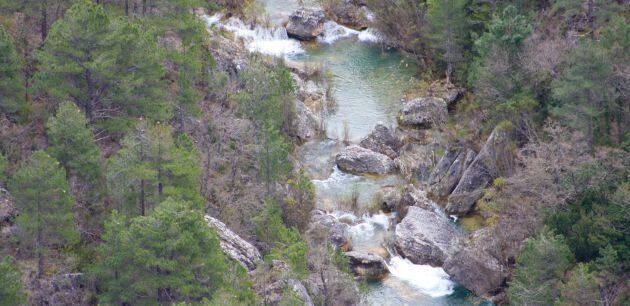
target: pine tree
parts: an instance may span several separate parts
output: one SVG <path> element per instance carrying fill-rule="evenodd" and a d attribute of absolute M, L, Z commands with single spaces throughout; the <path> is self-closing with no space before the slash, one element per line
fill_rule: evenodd
<path fill-rule="evenodd" d="M 26 305 L 26 295 L 23 291 L 21 282 L 22 276 L 20 272 L 15 266 L 14 259 L 10 256 L 5 256 L 0 262 L 0 305 Z"/>
<path fill-rule="evenodd" d="M 74 0 L 22 0 L 18 1 L 12 0 L 0 0 L 0 11 L 15 12 L 20 12 L 28 16 L 38 24 L 42 43 L 47 38 L 49 26 L 55 22 L 57 17 L 58 19 L 73 1 Z"/>
<path fill-rule="evenodd" d="M 122 147 L 115 155 L 110 158 L 107 173 L 108 186 L 114 201 L 119 209 L 127 213 L 131 213 L 135 210 L 141 215 L 146 215 L 147 210 L 156 207 L 158 203 L 170 196 L 175 198 L 188 200 L 196 205 L 200 205 L 202 201 L 197 188 L 200 172 L 197 152 L 191 141 L 185 136 L 180 136 L 177 140 L 173 140 L 171 128 L 165 125 L 148 123 L 143 120 L 122 141 Z M 130 205 L 136 205 L 136 210 Z"/>
<path fill-rule="evenodd" d="M 95 4 L 88 0 L 78 0 L 66 13 L 64 18 L 55 23 L 45 43 L 43 50 L 37 54 L 41 69 L 36 75 L 39 93 L 46 93 L 59 100 L 70 100 L 77 104 L 85 113 L 89 123 L 99 123 L 110 131 L 124 131 L 131 121 L 128 117 L 146 117 L 158 120 L 167 119 L 170 115 L 169 106 L 165 99 L 164 69 L 161 64 L 163 57 L 150 28 L 144 28 L 134 21 L 125 18 L 111 19 L 100 5 Z"/>
<path fill-rule="evenodd" d="M 431 38 L 433 47 L 441 52 L 442 60 L 446 62 L 446 80 L 450 83 L 451 78 L 455 64 L 464 60 L 463 55 L 463 51 L 467 36 L 468 24 L 466 13 L 467 0 L 440 0 L 436 1 L 430 1 L 427 14 L 427 18 L 432 28 L 432 33 Z"/>
<path fill-rule="evenodd" d="M 5 114 L 12 119 L 17 119 L 20 112 L 24 109 L 25 101 L 25 91 L 21 73 L 21 63 L 10 35 L 1 24 L 0 27 L 0 112 Z"/>
<path fill-rule="evenodd" d="M 243 267 L 232 269 L 236 264 L 227 260 L 220 247 L 217 235 L 207 224 L 200 213 L 188 208 L 191 204 L 168 199 L 162 203 L 148 216 L 139 216 L 127 222 L 123 217 L 115 212 L 106 224 L 104 242 L 99 248 L 99 253 L 102 260 L 97 264 L 96 272 L 102 292 L 99 298 L 105 304 L 120 304 L 133 303 L 139 305 L 151 305 L 198 301 L 203 298 L 210 298 L 217 290 L 229 288 L 226 282 L 229 273 L 237 273 L 241 278 L 240 282 L 245 285 L 246 273 Z M 246 286 L 239 289 L 246 292 Z"/>
<path fill-rule="evenodd" d="M 49 153 L 62 164 L 69 176 L 78 176 L 88 183 L 95 183 L 101 174 L 101 169 L 99 163 L 100 155 L 100 151 L 94 142 L 92 132 L 87 126 L 87 122 L 84 115 L 77 106 L 70 102 L 64 102 L 60 106 L 55 116 L 49 119 L 47 125 L 49 140 Z"/>
<path fill-rule="evenodd" d="M 268 123 L 263 127 L 262 143 L 259 153 L 259 162 L 260 172 L 267 187 L 267 194 L 270 195 L 272 191 L 272 184 L 281 178 L 289 172 L 291 168 L 291 165 L 288 159 L 289 147 L 284 141 L 283 137 L 277 129 L 272 124 Z"/>
<path fill-rule="evenodd" d="M 24 245 L 32 249 L 38 260 L 38 270 L 37 277 L 44 276 L 45 258 L 50 247 L 61 244 L 72 244 L 78 241 L 79 237 L 74 224 L 73 209 L 74 200 L 70 192 L 64 169 L 60 167 L 58 162 L 43 151 L 35 151 L 30 158 L 24 161 L 9 183 L 9 189 L 15 200 L 16 208 L 21 212 L 15 221 L 24 234 L 21 240 Z"/>
<path fill-rule="evenodd" d="M 615 95 L 614 88 L 610 85 L 609 80 L 613 74 L 613 68 L 610 62 L 607 52 L 598 45 L 589 41 L 585 41 L 570 54 L 569 65 L 563 72 L 561 76 L 552 83 L 552 90 L 554 98 L 561 104 L 555 113 L 567 119 L 568 124 L 581 128 L 585 131 L 589 147 L 592 151 L 596 134 L 598 121 L 614 107 Z"/>
<path fill-rule="evenodd" d="M 562 277 L 565 271 L 569 269 L 573 262 L 574 258 L 569 247 L 561 235 L 555 236 L 549 232 L 544 232 L 533 238 L 530 238 L 525 241 L 524 246 L 516 261 L 516 270 L 514 278 L 507 292 L 508 297 L 511 304 L 520 305 L 530 304 L 533 305 L 551 305 L 556 300 L 557 294 L 558 279 Z"/>

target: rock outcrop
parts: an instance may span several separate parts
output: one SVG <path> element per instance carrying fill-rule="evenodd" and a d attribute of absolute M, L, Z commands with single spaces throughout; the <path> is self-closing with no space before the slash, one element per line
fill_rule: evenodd
<path fill-rule="evenodd" d="M 485 236 L 488 232 L 484 230 L 480 230 L 467 239 L 460 241 L 452 255 L 448 257 L 443 266 L 444 270 L 456 281 L 477 295 L 482 296 L 498 292 L 505 283 L 508 275 L 507 269 L 494 257 L 489 254 L 482 246 L 487 241 L 491 238 Z"/>
<path fill-rule="evenodd" d="M 319 122 L 316 116 L 312 112 L 302 101 L 296 100 L 295 103 L 295 116 L 292 122 L 292 128 L 290 132 L 290 135 L 299 139 L 300 140 L 305 141 L 314 137 L 317 135 L 319 128 Z"/>
<path fill-rule="evenodd" d="M 365 5 L 364 1 L 350 0 L 341 0 L 330 4 L 327 8 L 328 14 L 338 23 L 352 28 L 359 29 L 359 30 L 368 28 L 370 24 L 370 13 Z"/>
<path fill-rule="evenodd" d="M 511 143 L 510 130 L 499 126 L 495 128 L 478 154 L 472 162 L 469 167 L 467 167 L 457 185 L 451 194 L 448 199 L 448 203 L 445 209 L 448 214 L 464 215 L 472 209 L 477 200 L 483 196 L 484 188 L 502 171 L 507 167 L 511 159 Z"/>
<path fill-rule="evenodd" d="M 447 218 L 432 211 L 413 206 L 408 208 L 407 214 L 403 219 L 396 227 L 394 237 L 394 244 L 398 252 L 411 261 L 416 264 L 428 264 L 434 266 L 442 266 L 445 261 L 453 251 L 452 247 L 459 239 L 461 234 Z"/>
<path fill-rule="evenodd" d="M 298 9 L 290 15 L 288 24 L 286 25 L 287 34 L 292 37 L 302 40 L 310 40 L 314 39 L 322 33 L 324 29 L 325 15 L 323 10 L 314 8 L 305 8 L 303 7 Z"/>
<path fill-rule="evenodd" d="M 386 264 L 384 259 L 380 255 L 368 252 L 358 251 L 352 251 L 350 252 L 346 252 L 345 255 L 349 260 L 350 266 L 352 270 L 356 275 L 369 279 L 382 279 L 389 271 Z"/>
<path fill-rule="evenodd" d="M 215 229 L 220 239 L 220 245 L 223 251 L 229 256 L 243 265 L 248 271 L 252 271 L 257 267 L 258 263 L 262 261 L 262 257 L 258 249 L 248 242 L 243 239 L 231 230 L 222 222 L 206 214 L 205 219 L 209 226 Z"/>
<path fill-rule="evenodd" d="M 306 288 L 303 283 L 296 279 L 288 277 L 291 273 L 290 269 L 285 262 L 277 260 L 272 260 L 271 265 L 262 270 L 256 270 L 252 278 L 257 279 L 261 280 L 255 283 L 254 288 L 263 299 L 265 301 L 265 305 L 279 305 L 282 300 L 286 290 L 290 290 L 304 303 L 300 305 L 313 306 L 314 304 Z"/>
<path fill-rule="evenodd" d="M 16 210 L 12 199 L 8 191 L 0 186 L 0 229 L 4 225 L 8 224 L 16 215 Z"/>
<path fill-rule="evenodd" d="M 402 196 L 401 191 L 399 188 L 391 186 L 381 188 L 377 194 L 377 199 L 379 200 L 381 209 L 385 212 L 393 212 L 398 210 Z"/>
<path fill-rule="evenodd" d="M 386 155 L 391 158 L 394 159 L 399 156 L 400 150 L 403 145 L 402 141 L 396 137 L 395 132 L 382 124 L 377 124 L 374 129 L 369 135 L 362 139 L 359 145 L 364 148 Z"/>
<path fill-rule="evenodd" d="M 426 145 L 417 143 L 411 143 L 404 146 L 399 156 L 394 160 L 396 167 L 403 176 L 407 179 L 416 179 L 422 181 L 426 180 L 429 176 L 434 163 L 433 158 L 434 154 L 433 152 L 439 148 L 439 144 L 430 144 Z"/>
<path fill-rule="evenodd" d="M 323 211 L 319 210 L 312 211 L 312 213 L 310 230 L 315 230 L 318 226 L 328 229 L 328 238 L 332 245 L 338 248 L 344 249 L 348 249 L 350 244 L 348 228 L 349 228 L 349 225 L 341 222 L 335 217 L 331 215 L 327 214 Z"/>
<path fill-rule="evenodd" d="M 429 129 L 442 124 L 446 122 L 448 114 L 446 102 L 442 98 L 428 97 L 421 98 L 417 98 L 404 102 L 398 119 L 401 125 L 411 126 L 423 129 Z"/>
<path fill-rule="evenodd" d="M 358 174 L 368 174 L 381 175 L 390 173 L 395 170 L 395 165 L 393 160 L 386 155 L 376 152 L 354 145 L 346 147 L 346 148 L 336 155 L 335 160 L 338 167 L 343 171 Z"/>
<path fill-rule="evenodd" d="M 476 153 L 470 149 L 465 149 L 459 145 L 455 145 L 447 150 L 431 173 L 428 180 L 429 189 L 432 194 L 438 197 L 446 197 L 453 191 L 459 182 L 466 168 L 468 168 L 476 156 Z"/>

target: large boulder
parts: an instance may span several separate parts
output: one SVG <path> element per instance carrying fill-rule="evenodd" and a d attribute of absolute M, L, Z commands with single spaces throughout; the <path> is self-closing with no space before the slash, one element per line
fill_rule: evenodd
<path fill-rule="evenodd" d="M 393 160 L 386 155 L 354 145 L 347 147 L 335 156 L 335 161 L 338 167 L 343 171 L 358 174 L 366 174 L 381 175 L 390 173 L 395 170 L 395 165 Z"/>
<path fill-rule="evenodd" d="M 366 29 L 370 25 L 370 21 L 369 17 L 370 13 L 365 5 L 361 1 L 351 0 L 342 0 L 340 1 L 331 1 L 331 4 L 326 7 L 328 14 L 338 23 L 356 29 Z"/>
<path fill-rule="evenodd" d="M 459 182 L 466 168 L 470 166 L 476 156 L 476 153 L 470 149 L 465 149 L 457 144 L 456 146 L 449 148 L 444 156 L 440 160 L 429 176 L 428 182 L 430 191 L 433 195 L 442 198 L 448 196 L 455 188 Z"/>
<path fill-rule="evenodd" d="M 417 207 L 412 206 L 408 208 L 407 214 L 403 219 L 396 227 L 394 237 L 394 244 L 397 250 L 400 254 L 416 264 L 428 264 L 434 266 L 441 266 L 452 252 L 452 247 L 458 240 L 461 234 L 455 227 L 446 217 L 431 211 Z"/>
<path fill-rule="evenodd" d="M 327 214 L 323 211 L 319 210 L 312 211 L 311 223 L 309 231 L 317 230 L 318 227 L 325 228 L 328 232 L 328 239 L 331 243 L 331 244 L 337 248 L 344 249 L 350 249 L 350 236 L 348 231 L 349 225 L 340 221 L 334 215 Z"/>
<path fill-rule="evenodd" d="M 293 12 L 289 17 L 289 21 L 286 27 L 287 33 L 290 36 L 302 40 L 310 40 L 314 39 L 322 33 L 324 29 L 325 15 L 323 10 L 315 8 L 306 8 L 302 7 Z"/>
<path fill-rule="evenodd" d="M 468 239 L 460 241 L 452 255 L 448 257 L 444 263 L 443 268 L 454 280 L 474 293 L 478 296 L 493 295 L 499 291 L 505 283 L 508 275 L 507 269 L 494 257 L 489 254 L 484 248 L 484 244 L 491 240 L 490 237 L 485 236 L 491 232 L 480 230 L 472 235 Z"/>
<path fill-rule="evenodd" d="M 380 205 L 381 210 L 385 212 L 390 212 L 397 211 L 401 201 L 402 195 L 400 188 L 393 186 L 385 186 L 380 189 L 376 196 L 377 199 Z"/>
<path fill-rule="evenodd" d="M 420 98 L 417 98 L 404 102 L 398 119 L 401 125 L 413 126 L 418 128 L 429 129 L 442 124 L 446 122 L 448 114 L 446 102 L 443 99 L 434 97 L 424 97 Z"/>
<path fill-rule="evenodd" d="M 345 255 L 349 259 L 349 263 L 352 270 L 356 275 L 369 279 L 381 279 L 386 276 L 389 271 L 386 264 L 384 259 L 380 255 L 369 252 L 358 251 L 345 252 Z"/>
<path fill-rule="evenodd" d="M 400 155 L 394 160 L 395 164 L 401 175 L 405 177 L 407 180 L 414 179 L 422 181 L 426 180 L 429 176 L 434 163 L 434 152 L 441 146 L 436 143 L 425 144 L 419 143 L 411 143 L 404 146 L 400 153 Z"/>
<path fill-rule="evenodd" d="M 291 136 L 293 136 L 303 141 L 310 139 L 316 136 L 319 130 L 319 122 L 316 116 L 312 112 L 302 101 L 296 100 L 295 103 L 295 116 L 292 122 L 292 128 L 290 132 Z"/>
<path fill-rule="evenodd" d="M 296 279 L 291 277 L 292 273 L 289 267 L 285 262 L 277 260 L 273 260 L 270 265 L 257 270 L 252 274 L 252 278 L 255 280 L 254 288 L 258 294 L 262 297 L 265 302 L 265 305 L 280 305 L 287 290 L 291 290 L 303 303 L 300 305 L 313 306 L 314 304 L 306 288 L 303 283 Z"/>
<path fill-rule="evenodd" d="M 483 196 L 484 190 L 494 178 L 508 167 L 512 158 L 511 153 L 512 144 L 510 128 L 496 127 L 488 138 L 485 144 L 468 168 L 467 167 L 457 185 L 451 194 L 448 199 L 448 203 L 445 209 L 447 213 L 457 215 L 464 215 L 472 209 L 477 200 Z"/>
<path fill-rule="evenodd" d="M 231 230 L 223 223 L 217 219 L 206 214 L 205 219 L 208 225 L 215 229 L 220 239 L 220 246 L 225 253 L 232 258 L 240 263 L 249 271 L 256 269 L 257 265 L 262 261 L 262 257 L 258 249 L 248 242 L 243 239 Z"/>
<path fill-rule="evenodd" d="M 382 124 L 377 124 L 374 129 L 369 135 L 362 139 L 359 145 L 364 148 L 386 155 L 394 160 L 398 156 L 401 149 L 403 145 L 402 141 L 395 135 L 394 131 Z"/>

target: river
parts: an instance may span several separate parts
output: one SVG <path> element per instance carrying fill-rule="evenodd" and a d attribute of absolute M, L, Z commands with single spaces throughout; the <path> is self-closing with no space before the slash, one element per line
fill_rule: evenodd
<path fill-rule="evenodd" d="M 397 51 L 382 49 L 370 29 L 360 32 L 343 27 L 331 22 L 327 23 L 324 35 L 317 43 L 303 44 L 288 37 L 282 26 L 249 28 L 237 19 L 232 18 L 223 22 L 223 27 L 244 39 L 248 50 L 286 58 L 290 60 L 321 65 L 332 73 L 334 87 L 332 92 L 336 105 L 335 111 L 325 117 L 327 136 L 331 139 L 341 139 L 345 129 L 351 142 L 355 143 L 372 131 L 377 123 L 396 126 L 395 118 L 401 104 L 400 100 L 405 92 L 413 85 L 420 69 Z M 352 224 L 350 231 L 353 250 L 367 250 L 388 256 L 389 275 L 381 281 L 368 283 L 364 292 L 366 305 L 472 305 L 480 302 L 471 293 L 451 280 L 441 268 L 415 264 L 388 251 L 385 240 L 392 234 L 395 216 L 382 213 L 370 214 L 366 213 L 373 202 L 375 194 L 384 186 L 400 186 L 405 181 L 396 175 L 378 177 L 358 176 L 342 172 L 334 166 L 333 157 L 342 147 L 337 140 L 312 140 L 299 148 L 297 154 L 302 160 L 316 187 L 317 206 L 344 221 Z M 290 13 L 298 7 L 298 0 L 261 0 L 266 13 L 263 18 L 271 25 L 280 25 L 287 20 Z M 205 18 L 208 23 L 219 22 L 217 15 Z"/>

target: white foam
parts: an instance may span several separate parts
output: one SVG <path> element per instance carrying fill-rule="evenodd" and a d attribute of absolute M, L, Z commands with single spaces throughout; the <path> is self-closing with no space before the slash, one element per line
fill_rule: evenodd
<path fill-rule="evenodd" d="M 380 40 L 379 35 L 377 31 L 370 28 L 366 29 L 367 30 L 362 31 L 358 34 L 358 38 L 360 41 L 369 42 L 379 42 Z"/>
<path fill-rule="evenodd" d="M 397 256 L 393 256 L 387 266 L 391 274 L 392 275 L 406 282 L 424 294 L 433 297 L 438 297 L 453 294 L 455 283 L 450 280 L 448 275 L 442 268 L 432 267 L 428 265 L 416 265 L 407 259 Z"/>
<path fill-rule="evenodd" d="M 358 33 L 360 32 L 341 25 L 333 21 L 327 21 L 324 25 L 324 30 L 321 36 L 317 38 L 320 43 L 324 43 L 331 44 L 340 39 L 360 34 Z"/>
<path fill-rule="evenodd" d="M 260 53 L 280 57 L 303 53 L 304 51 L 299 41 L 289 38 L 286 31 L 283 27 L 269 28 L 258 26 L 253 28 L 247 25 L 241 20 L 235 17 L 230 18 L 224 23 L 220 23 L 221 15 L 217 14 L 212 16 L 202 16 L 208 26 L 217 25 L 228 31 L 233 33 L 235 37 L 243 40 L 248 51 Z"/>

